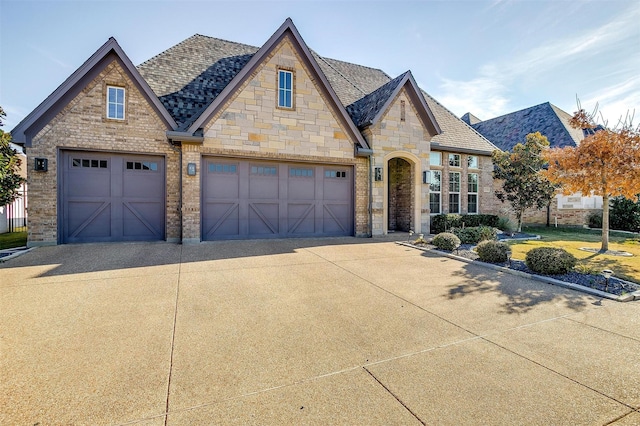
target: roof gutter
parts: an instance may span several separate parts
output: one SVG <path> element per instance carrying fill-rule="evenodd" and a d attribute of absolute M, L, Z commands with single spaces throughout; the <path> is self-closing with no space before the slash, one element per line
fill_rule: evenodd
<path fill-rule="evenodd" d="M 373 154 L 373 150 L 371 149 L 359 147 L 356 147 L 356 154 L 354 154 L 358 157 L 371 157 Z"/>
<path fill-rule="evenodd" d="M 432 150 L 451 152 L 458 152 L 466 154 L 471 154 L 484 155 L 491 156 L 492 151 L 481 150 L 465 148 L 452 147 L 435 142 L 430 142 L 431 151 Z"/>
<path fill-rule="evenodd" d="M 192 134 L 188 132 L 172 131 L 166 131 L 166 135 L 168 139 L 174 142 L 178 142 L 197 143 L 202 144 L 204 140 L 204 136 L 197 136 Z"/>

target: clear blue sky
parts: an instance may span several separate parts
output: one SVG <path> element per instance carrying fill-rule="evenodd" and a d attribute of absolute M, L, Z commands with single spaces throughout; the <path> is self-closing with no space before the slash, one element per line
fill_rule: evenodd
<path fill-rule="evenodd" d="M 138 64 L 196 33 L 258 46 L 265 42 L 287 17 L 291 17 L 308 46 L 324 56 L 382 69 L 394 77 L 410 68 L 421 87 L 459 116 L 469 111 L 483 120 L 549 101 L 570 113 L 576 110 L 576 94 L 589 111 L 598 102 L 610 125 L 628 110 L 636 110 L 635 124 L 640 120 L 640 0 L 560 1 L 520 1 L 516 0 L 472 1 L 300 1 L 290 2 L 141 0 L 137 1 L 62 1 L 0 0 L 0 104 L 8 114 L 4 130 L 10 130 L 42 101 L 111 36 L 116 38 L 134 64 Z"/>

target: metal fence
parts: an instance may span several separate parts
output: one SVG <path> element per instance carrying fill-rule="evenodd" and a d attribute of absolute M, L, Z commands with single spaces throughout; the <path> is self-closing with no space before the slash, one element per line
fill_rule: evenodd
<path fill-rule="evenodd" d="M 27 225 L 27 187 L 25 183 L 19 190 L 18 193 L 19 197 L 14 200 L 14 202 L 6 206 L 7 212 L 7 228 L 8 232 L 16 232 L 24 230 Z"/>

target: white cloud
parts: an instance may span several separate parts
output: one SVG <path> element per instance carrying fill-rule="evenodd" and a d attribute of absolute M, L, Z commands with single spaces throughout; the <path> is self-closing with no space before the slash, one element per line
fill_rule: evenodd
<path fill-rule="evenodd" d="M 504 94 L 508 91 L 500 82 L 490 78 L 481 77 L 468 81 L 457 81 L 448 79 L 444 79 L 440 87 L 444 90 L 444 94 L 438 96 L 438 100 L 449 109 L 459 116 L 466 112 L 470 112 L 475 115 L 484 120 L 501 114 L 507 106 L 508 101 Z"/>
<path fill-rule="evenodd" d="M 39 47 L 32 44 L 28 44 L 28 47 L 47 59 L 52 62 L 63 68 L 68 69 L 72 69 L 73 67 L 65 62 L 60 60 L 54 55 L 50 52 L 44 49 Z"/>
<path fill-rule="evenodd" d="M 614 127 L 620 119 L 626 119 L 628 114 L 634 117 L 634 123 L 637 125 L 640 120 L 640 102 L 640 81 L 637 77 L 633 76 L 626 80 L 608 87 L 602 88 L 594 92 L 590 93 L 583 99 L 581 99 L 581 105 L 586 111 L 591 112 L 597 105 L 599 113 L 599 121 L 608 121 L 607 125 Z"/>
<path fill-rule="evenodd" d="M 597 28 L 588 29 L 579 35 L 539 46 L 503 61 L 480 64 L 475 76 L 468 80 L 453 80 L 441 77 L 440 91 L 437 95 L 438 99 L 458 115 L 468 111 L 483 119 L 492 118 L 512 111 L 509 87 L 514 87 L 516 83 L 525 81 L 535 74 L 559 72 L 563 66 L 585 60 L 598 61 L 598 56 L 604 52 L 623 49 L 625 43 L 632 44 L 637 41 L 638 31 L 637 24 L 640 20 L 640 6 L 635 5 L 611 21 Z M 632 81 L 627 80 L 589 95 L 589 99 L 598 99 L 602 108 L 607 102 L 607 113 L 619 114 L 624 107 L 624 113 L 630 106 L 639 105 L 640 86 L 636 78 Z M 612 64 L 608 73 L 613 74 L 619 68 L 637 69 L 637 62 L 634 55 L 629 55 L 625 63 Z M 498 0 L 491 6 L 501 6 L 505 3 Z"/>

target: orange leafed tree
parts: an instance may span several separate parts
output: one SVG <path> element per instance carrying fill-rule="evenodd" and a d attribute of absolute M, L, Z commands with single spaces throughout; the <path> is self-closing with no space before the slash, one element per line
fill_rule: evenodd
<path fill-rule="evenodd" d="M 549 166 L 545 173 L 550 181 L 560 184 L 565 194 L 580 192 L 585 195 L 599 195 L 603 197 L 602 243 L 601 251 L 607 252 L 609 243 L 609 201 L 611 197 L 622 196 L 633 200 L 640 195 L 640 127 L 633 127 L 632 120 L 629 116 L 624 120 L 620 120 L 616 127 L 608 129 L 606 121 L 603 125 L 598 125 L 595 119 L 597 110 L 590 114 L 581 109 L 572 117 L 571 124 L 574 128 L 587 129 L 588 135 L 577 147 L 554 148 L 546 151 L 545 156 Z"/>

